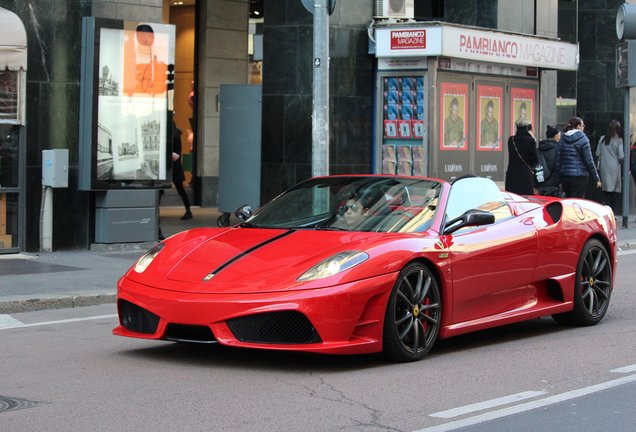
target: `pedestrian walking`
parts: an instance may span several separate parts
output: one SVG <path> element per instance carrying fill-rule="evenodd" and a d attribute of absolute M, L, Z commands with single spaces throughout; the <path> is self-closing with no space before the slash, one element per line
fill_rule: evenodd
<path fill-rule="evenodd" d="M 179 219 L 184 220 L 188 220 L 193 218 L 191 211 L 189 198 L 184 188 L 183 183 L 185 180 L 185 175 L 181 160 L 182 147 L 181 138 L 182 131 L 173 122 L 173 136 L 172 159 L 173 163 L 172 176 L 173 183 L 178 193 L 181 198 L 185 208 L 185 214 Z"/>
<path fill-rule="evenodd" d="M 564 133 L 562 133 L 558 148 L 557 169 L 566 197 L 585 198 L 585 193 L 588 177 L 592 177 L 598 189 L 602 184 L 594 163 L 589 140 L 583 131 L 586 126 L 580 117 L 574 116 L 569 120 Z"/>
<path fill-rule="evenodd" d="M 516 133 L 508 139 L 509 162 L 505 177 L 505 190 L 514 193 L 522 195 L 530 195 L 534 194 L 535 175 L 533 167 L 538 164 L 538 156 L 536 142 L 532 132 L 532 124 L 525 119 L 516 120 Z"/>
<path fill-rule="evenodd" d="M 549 124 L 546 129 L 546 139 L 540 141 L 538 146 L 539 154 L 543 160 L 545 180 L 541 183 L 537 183 L 537 187 L 540 195 L 549 196 L 560 197 L 562 193 L 560 185 L 560 180 L 556 165 L 557 165 L 557 158 L 558 146 L 561 135 L 561 131 Z"/>
<path fill-rule="evenodd" d="M 601 137 L 597 145 L 596 154 L 598 161 L 599 174 L 602 183 L 602 187 L 604 204 L 609 205 L 615 213 L 618 211 L 618 205 L 620 201 L 622 181 L 621 180 L 621 167 L 624 157 L 622 132 L 620 123 L 613 119 L 609 124 L 607 133 Z"/>

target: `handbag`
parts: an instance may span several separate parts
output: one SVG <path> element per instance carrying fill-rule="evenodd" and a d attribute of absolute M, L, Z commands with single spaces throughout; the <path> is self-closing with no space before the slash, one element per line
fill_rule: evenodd
<path fill-rule="evenodd" d="M 513 136 L 513 145 L 517 154 L 522 161 L 532 172 L 537 183 L 543 183 L 546 177 L 543 164 L 541 162 L 537 162 L 534 166 L 535 167 L 531 167 L 520 154 L 516 145 L 516 143 Z"/>

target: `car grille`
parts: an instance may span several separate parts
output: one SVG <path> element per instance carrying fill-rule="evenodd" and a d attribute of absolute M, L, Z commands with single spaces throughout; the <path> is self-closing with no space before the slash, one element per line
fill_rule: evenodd
<path fill-rule="evenodd" d="M 128 330 L 140 333 L 152 334 L 155 333 L 159 322 L 159 317 L 153 313 L 134 304 L 125 300 L 119 300 L 118 305 L 119 314 L 121 325 Z"/>
<path fill-rule="evenodd" d="M 321 342 L 321 339 L 312 324 L 303 314 L 295 311 L 282 311 L 244 316 L 228 320 L 227 323 L 231 331 L 238 340 L 243 342 L 264 343 L 289 344 L 305 344 Z"/>
<path fill-rule="evenodd" d="M 176 324 L 171 323 L 167 326 L 165 334 L 165 339 L 174 341 L 204 343 L 210 343 L 217 342 L 210 328 L 205 326 L 192 325 Z"/>

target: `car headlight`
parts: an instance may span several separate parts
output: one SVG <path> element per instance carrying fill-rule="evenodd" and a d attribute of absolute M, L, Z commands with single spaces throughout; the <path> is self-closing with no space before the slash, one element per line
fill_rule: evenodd
<path fill-rule="evenodd" d="M 369 257 L 368 253 L 357 251 L 343 251 L 317 264 L 301 275 L 298 279 L 298 281 L 309 281 L 328 277 L 349 269 L 367 260 Z"/>
<path fill-rule="evenodd" d="M 163 248 L 165 246 L 164 243 L 159 243 L 151 249 L 145 254 L 140 258 L 138 260 L 134 266 L 134 270 L 138 273 L 143 273 Z"/>

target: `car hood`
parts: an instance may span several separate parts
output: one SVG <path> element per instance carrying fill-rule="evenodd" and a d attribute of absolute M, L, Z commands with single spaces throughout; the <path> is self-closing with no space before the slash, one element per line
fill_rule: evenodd
<path fill-rule="evenodd" d="M 140 274 L 131 269 L 126 276 L 141 283 L 158 288 L 186 292 L 211 293 L 248 293 L 323 287 L 374 276 L 397 270 L 413 240 L 413 235 L 378 233 L 301 230 L 296 231 L 288 230 L 244 228 L 224 229 L 202 229 L 189 231 L 167 241 L 165 247 L 144 273 Z M 314 265 L 344 250 L 359 250 L 368 252 L 371 259 L 351 271 L 313 282 L 299 282 L 297 278 Z M 390 249 L 404 250 L 404 253 L 390 253 L 386 259 L 387 241 L 392 238 L 395 246 Z M 398 242 L 407 242 L 400 247 Z"/>

